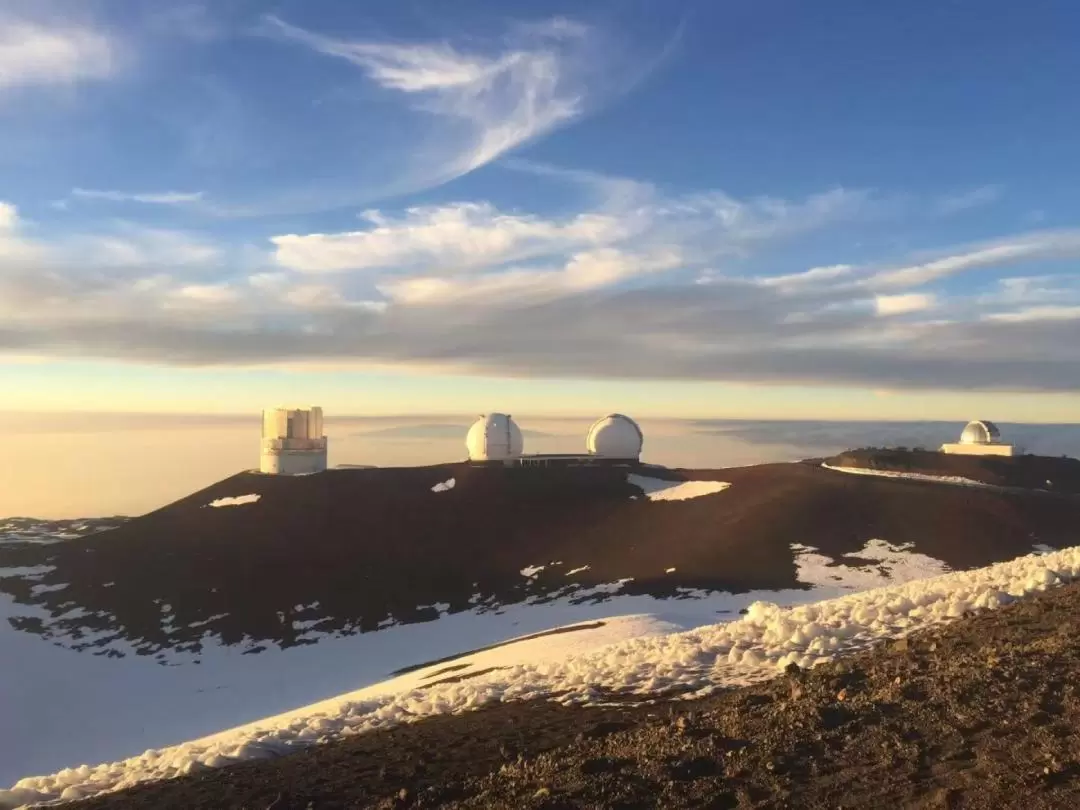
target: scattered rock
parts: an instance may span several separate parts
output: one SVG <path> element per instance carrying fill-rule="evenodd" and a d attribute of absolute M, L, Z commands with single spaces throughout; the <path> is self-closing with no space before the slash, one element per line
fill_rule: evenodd
<path fill-rule="evenodd" d="M 667 766 L 667 771 L 671 779 L 677 781 L 687 781 L 721 774 L 723 770 L 721 761 L 710 757 L 701 756 L 673 762 Z"/>

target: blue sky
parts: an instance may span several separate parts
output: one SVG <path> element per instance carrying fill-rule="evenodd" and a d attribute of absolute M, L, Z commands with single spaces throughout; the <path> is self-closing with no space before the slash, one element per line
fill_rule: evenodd
<path fill-rule="evenodd" d="M 381 413 L 515 408 L 567 414 L 633 406 L 649 415 L 966 418 L 1063 421 L 1079 411 L 1080 207 L 1076 190 L 1080 9 L 1067 2 L 648 2 L 356 2 L 317 0 L 162 3 L 139 0 L 7 0 L 0 5 L 0 408 L 248 411 L 268 402 L 317 398 L 330 410 Z"/>

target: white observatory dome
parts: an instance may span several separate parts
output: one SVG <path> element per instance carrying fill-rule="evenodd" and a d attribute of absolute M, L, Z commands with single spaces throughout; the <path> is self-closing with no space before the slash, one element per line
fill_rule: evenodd
<path fill-rule="evenodd" d="M 498 413 L 493 413 L 480 417 L 469 429 L 466 439 L 466 444 L 470 460 L 480 461 L 495 460 L 504 460 L 519 457 L 523 451 L 523 439 L 521 431 L 509 415 Z"/>
<path fill-rule="evenodd" d="M 619 414 L 610 414 L 596 421 L 589 430 L 586 438 L 587 449 L 590 454 L 612 458 L 636 459 L 640 456 L 643 445 L 643 434 L 636 422 L 629 417 Z"/>
<path fill-rule="evenodd" d="M 998 429 L 992 422 L 984 420 L 976 420 L 968 423 L 961 434 L 960 443 L 968 445 L 983 445 L 995 443 L 1000 439 L 1000 433 Z"/>

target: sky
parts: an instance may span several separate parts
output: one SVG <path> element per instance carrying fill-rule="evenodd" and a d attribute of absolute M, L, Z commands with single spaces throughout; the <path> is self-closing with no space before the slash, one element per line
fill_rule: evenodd
<path fill-rule="evenodd" d="M 1019 422 L 1070 422 L 1080 411 L 1080 203 L 1077 162 L 1080 7 L 1070 1 L 924 0 L 889 4 L 850 0 L 604 0 L 510 4 L 488 0 L 313 0 L 182 2 L 147 0 L 0 0 L 0 411 L 254 414 L 265 405 L 312 402 L 338 414 L 472 413 L 493 410 L 576 416 L 618 410 L 655 418 L 992 419 Z"/>

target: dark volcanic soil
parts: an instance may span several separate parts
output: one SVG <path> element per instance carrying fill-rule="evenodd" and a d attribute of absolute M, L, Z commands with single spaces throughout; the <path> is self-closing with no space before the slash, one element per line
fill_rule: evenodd
<path fill-rule="evenodd" d="M 73 804 L 73 810 L 248 808 L 252 810 L 335 810 L 339 808 L 723 808 L 748 807 L 863 808 L 1066 808 L 1080 806 L 1080 650 L 1075 631 L 1080 622 L 1080 585 L 1071 585 L 993 612 L 920 634 L 814 670 L 783 675 L 771 683 L 694 701 L 596 709 L 572 709 L 545 702 L 513 704 L 362 736 L 273 761 L 247 764 Z"/>
<path fill-rule="evenodd" d="M 0 546 L 0 566 L 54 566 L 38 579 L 0 578 L 0 589 L 49 612 L 53 619 L 21 619 L 16 626 L 69 646 L 117 655 L 134 645 L 140 654 L 161 656 L 166 649 L 196 654 L 205 633 L 228 645 L 250 640 L 284 647 L 314 642 L 303 633 L 371 631 L 384 621 L 413 622 L 437 619 L 436 603 L 448 604 L 450 613 L 519 602 L 531 596 L 560 598 L 597 584 L 630 578 L 620 593 L 671 596 L 680 588 L 740 591 L 799 587 L 791 543 L 813 546 L 833 557 L 859 551 L 871 538 L 906 544 L 957 569 L 984 565 L 1028 553 L 1036 542 L 1058 547 L 1074 543 L 1080 519 L 1080 498 L 1054 494 L 980 489 L 848 475 L 807 463 L 770 465 L 715 471 L 638 470 L 646 476 L 731 481 L 727 491 L 684 501 L 647 501 L 621 470 L 599 468 L 494 470 L 455 465 L 423 468 L 335 470 L 302 478 L 240 474 L 110 531 L 49 546 Z M 215 498 L 260 494 L 258 503 L 209 509 Z M 523 577 L 522 568 L 554 562 L 533 578 Z M 430 488 L 453 477 L 455 488 L 435 494 Z M 568 579 L 565 572 L 588 564 L 588 569 Z"/>

